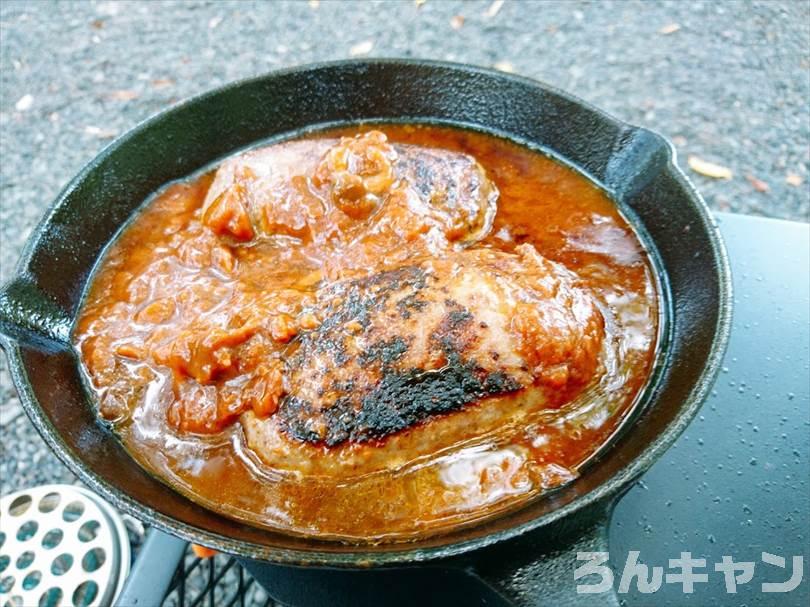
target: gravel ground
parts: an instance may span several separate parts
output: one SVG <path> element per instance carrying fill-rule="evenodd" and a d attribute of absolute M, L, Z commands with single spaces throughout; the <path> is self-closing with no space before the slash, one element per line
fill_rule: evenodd
<path fill-rule="evenodd" d="M 0 280 L 8 279 L 27 235 L 63 185 L 115 135 L 181 99 L 237 79 L 293 65 L 352 56 L 415 57 L 459 61 L 511 70 L 564 88 L 626 120 L 658 130 L 673 139 L 683 159 L 691 155 L 729 168 L 734 176 L 726 181 L 691 174 L 712 208 L 810 221 L 810 4 L 806 2 L 505 2 L 327 2 L 261 3 L 241 2 L 26 2 L 0 1 Z M 43 445 L 20 410 L 4 359 L 0 359 L 0 494 L 44 482 L 70 481 L 72 476 Z"/>

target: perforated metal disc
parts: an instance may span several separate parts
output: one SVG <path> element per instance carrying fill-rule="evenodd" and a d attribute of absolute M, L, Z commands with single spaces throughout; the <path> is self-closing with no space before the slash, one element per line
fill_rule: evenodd
<path fill-rule="evenodd" d="M 63 606 L 86 607 L 105 607 L 113 604 L 123 585 L 130 568 L 130 550 L 126 530 L 118 513 L 105 501 L 86 489 L 69 485 L 47 485 L 13 493 L 0 498 L 0 607 L 52 607 Z"/>

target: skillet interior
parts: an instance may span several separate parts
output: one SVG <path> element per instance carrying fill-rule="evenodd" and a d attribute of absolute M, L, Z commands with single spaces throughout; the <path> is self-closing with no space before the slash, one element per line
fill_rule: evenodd
<path fill-rule="evenodd" d="M 672 148 L 658 135 L 624 124 L 560 92 L 522 78 L 475 68 L 427 62 L 370 61 L 337 63 L 302 68 L 241 82 L 183 103 L 148 121 L 110 145 L 67 187 L 33 235 L 19 266 L 20 277 L 0 298 L 0 329 L 24 338 L 7 344 L 13 375 L 28 414 L 51 446 L 85 482 L 123 509 L 179 535 L 234 554 L 280 562 L 348 566 L 427 560 L 461 552 L 552 523 L 615 495 L 647 467 L 680 434 L 705 396 L 725 345 L 729 320 L 729 274 L 720 238 L 700 198 L 674 164 Z M 360 118 L 403 122 L 420 120 L 470 126 L 521 140 L 549 151 L 603 184 L 652 243 L 669 296 L 669 346 L 648 395 L 648 401 L 629 430 L 575 482 L 512 513 L 486 523 L 409 544 L 356 547 L 299 538 L 252 527 L 224 518 L 181 497 L 139 467 L 98 419 L 80 380 L 78 360 L 64 345 L 91 270 L 103 249 L 144 198 L 157 188 L 252 143 L 318 125 L 342 123 Z M 42 340 L 19 330 L 21 324 L 51 338 Z"/>

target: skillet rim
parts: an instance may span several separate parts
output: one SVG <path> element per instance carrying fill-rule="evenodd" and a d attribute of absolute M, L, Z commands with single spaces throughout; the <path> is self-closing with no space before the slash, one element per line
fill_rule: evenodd
<path fill-rule="evenodd" d="M 283 564 L 337 567 L 365 567 L 415 563 L 456 556 L 520 536 L 606 502 L 615 497 L 652 465 L 674 442 L 690 423 L 707 396 L 719 371 L 729 338 L 732 313 L 732 287 L 729 261 L 717 223 L 700 194 L 677 164 L 677 153 L 671 141 L 654 131 L 625 122 L 569 93 L 535 79 L 463 63 L 417 59 L 382 58 L 374 59 L 329 61 L 301 65 L 235 81 L 180 101 L 143 120 L 102 148 L 59 193 L 32 232 L 24 247 L 10 282 L 27 277 L 26 269 L 56 211 L 96 166 L 135 136 L 149 129 L 170 114 L 229 91 L 255 83 L 291 74 L 346 67 L 426 67 L 483 75 L 546 91 L 587 111 L 615 126 L 646 131 L 665 144 L 666 156 L 665 171 L 669 171 L 686 196 L 691 198 L 716 260 L 711 269 L 716 275 L 719 290 L 717 304 L 718 315 L 711 346 L 702 370 L 675 417 L 638 456 L 594 489 L 545 514 L 506 529 L 493 531 L 475 538 L 421 548 L 417 542 L 381 545 L 360 545 L 353 551 L 303 550 L 273 547 L 227 537 L 177 520 L 137 501 L 119 488 L 99 478 L 67 445 L 40 407 L 24 368 L 19 343 L 0 334 L 0 341 L 7 353 L 11 375 L 26 413 L 41 436 L 64 464 L 85 483 L 120 509 L 165 531 L 188 541 L 205 544 L 230 554 Z M 472 532 L 483 524 L 477 522 L 466 529 Z M 443 536 L 434 536 L 434 540 L 441 541 Z M 629 426 L 625 437 L 633 430 Z M 317 544 L 325 540 L 312 539 Z"/>

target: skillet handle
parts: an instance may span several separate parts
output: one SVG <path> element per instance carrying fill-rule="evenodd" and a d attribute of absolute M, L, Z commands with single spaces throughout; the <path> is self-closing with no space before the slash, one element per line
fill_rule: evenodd
<path fill-rule="evenodd" d="M 614 590 L 613 576 L 608 559 L 608 534 L 610 515 L 613 503 L 600 507 L 601 512 L 583 526 L 570 527 L 565 520 L 558 521 L 554 537 L 531 535 L 514 541 L 496 545 L 475 553 L 474 560 L 468 563 L 467 571 L 515 607 L 559 607 L 572 606 L 581 607 L 600 606 L 619 607 L 620 601 Z M 595 566 L 600 573 L 587 574 L 587 566 L 581 570 L 585 574 L 575 580 L 575 571 L 584 565 Z M 601 592 L 578 592 L 577 588 L 600 585 L 604 586 Z M 586 560 L 582 553 L 600 553 L 603 558 L 598 561 Z M 578 553 L 583 557 L 578 561 Z"/>
<path fill-rule="evenodd" d="M 48 349 L 60 349 L 70 346 L 71 317 L 64 310 L 27 277 L 23 276 L 10 281 L 0 289 L 0 336 L 5 338 L 0 343 L 10 340 Z"/>

